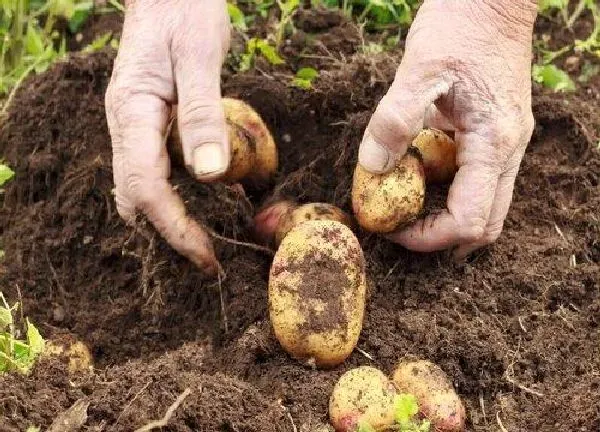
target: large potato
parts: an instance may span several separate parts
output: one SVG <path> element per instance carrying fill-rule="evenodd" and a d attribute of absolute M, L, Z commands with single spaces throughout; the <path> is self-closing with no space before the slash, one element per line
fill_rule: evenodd
<path fill-rule="evenodd" d="M 265 123 L 254 109 L 243 101 L 231 98 L 222 98 L 227 128 L 228 137 L 231 149 L 229 169 L 217 180 L 229 183 L 234 183 L 245 179 L 254 180 L 260 182 L 267 180 L 278 168 L 278 151 L 273 138 Z M 183 152 L 181 138 L 176 117 L 177 107 L 173 107 L 167 139 L 169 151 L 179 162 L 183 162 Z"/>
<path fill-rule="evenodd" d="M 359 242 L 347 226 L 337 221 L 319 220 L 304 222 L 294 227 L 285 237 L 276 253 L 270 270 L 268 291 L 269 313 L 274 332 L 282 347 L 296 359 L 321 367 L 335 366 L 344 361 L 354 349 L 362 329 L 365 304 L 366 285 L 365 260 Z"/>
<path fill-rule="evenodd" d="M 403 361 L 398 364 L 393 374 L 393 382 L 400 393 L 409 393 L 417 397 L 420 413 L 429 420 L 436 432 L 460 432 L 464 430 L 466 418 L 466 410 L 460 398 L 456 393 L 448 377 L 440 367 L 426 360 Z"/>
<path fill-rule="evenodd" d="M 347 214 L 336 206 L 326 203 L 314 203 L 298 204 L 292 201 L 287 200 L 285 201 L 279 201 L 266 207 L 257 214 L 254 219 L 255 230 L 262 241 L 266 243 L 273 242 L 277 247 L 290 230 L 297 225 L 303 222 L 311 220 L 335 220 L 344 224 L 352 229 L 352 218 Z"/>
<path fill-rule="evenodd" d="M 452 180 L 457 170 L 456 159 L 456 145 L 453 139 L 442 131 L 429 128 L 431 129 L 423 129 L 413 141 L 412 145 L 419 150 L 421 155 L 425 174 L 426 182 L 431 183 L 447 183 Z"/>
<path fill-rule="evenodd" d="M 329 404 L 329 416 L 332 424 L 337 432 L 354 432 L 360 424 L 368 425 L 374 430 L 380 430 L 394 425 L 394 403 L 397 392 L 393 384 L 384 373 L 374 367 L 362 366 L 344 373 L 337 382 L 330 397 Z"/>
<path fill-rule="evenodd" d="M 423 208 L 425 195 L 425 177 L 422 163 L 417 151 L 410 151 L 396 163 L 396 167 L 387 174 L 372 174 L 357 164 L 353 177 L 352 198 L 353 211 L 358 222 L 365 230 L 380 233 L 389 233 L 416 219 Z"/>

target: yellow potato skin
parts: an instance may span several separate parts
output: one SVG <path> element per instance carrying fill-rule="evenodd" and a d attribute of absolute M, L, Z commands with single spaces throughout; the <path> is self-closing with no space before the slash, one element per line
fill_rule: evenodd
<path fill-rule="evenodd" d="M 368 424 L 375 430 L 381 430 L 394 424 L 394 400 L 397 393 L 393 384 L 384 373 L 374 367 L 362 366 L 345 372 L 337 382 L 330 397 L 329 404 L 329 416 L 332 424 L 337 432 L 353 432 L 359 423 L 364 422 Z"/>
<path fill-rule="evenodd" d="M 367 171 L 359 164 L 355 168 L 352 191 L 352 204 L 354 213 L 359 225 L 368 231 L 378 233 L 390 233 L 402 226 L 415 220 L 423 208 L 425 196 L 425 178 L 422 164 L 419 155 L 409 151 L 403 158 L 399 160 L 393 170 L 385 174 L 373 174 Z"/>
<path fill-rule="evenodd" d="M 255 159 L 252 170 L 247 173 L 247 177 L 261 181 L 267 180 L 278 168 L 278 150 L 271 134 L 268 128 L 258 113 L 248 104 L 243 101 L 232 98 L 222 98 L 226 120 L 229 124 L 233 124 L 244 130 L 245 133 L 249 140 L 254 140 L 250 144 L 249 150 L 255 154 Z M 240 153 L 239 158 L 244 157 L 244 153 Z"/>
<path fill-rule="evenodd" d="M 342 223 L 352 229 L 352 220 L 350 216 L 336 206 L 326 203 L 308 203 L 306 204 L 292 206 L 281 218 L 275 233 L 275 239 L 276 245 L 279 245 L 283 239 L 292 228 L 303 222 L 313 220 L 334 220 Z"/>
<path fill-rule="evenodd" d="M 44 355 L 51 356 L 64 356 L 69 360 L 68 367 L 69 374 L 85 373 L 93 369 L 93 358 L 87 346 L 82 342 L 69 337 L 61 339 L 69 339 L 64 341 L 46 341 L 44 349 Z"/>
<path fill-rule="evenodd" d="M 258 114 L 251 106 L 240 100 L 229 98 L 222 98 L 222 102 L 224 111 L 230 148 L 230 161 L 228 170 L 217 180 L 228 183 L 234 183 L 246 179 L 262 182 L 274 174 L 278 167 L 278 151 L 274 140 L 266 125 Z M 181 163 L 183 162 L 183 154 L 182 143 L 176 117 L 177 107 L 173 107 L 168 130 L 167 141 L 169 153 Z"/>
<path fill-rule="evenodd" d="M 417 399 L 420 412 L 430 420 L 435 432 L 461 432 L 465 430 L 466 411 L 461 399 L 456 393 L 448 377 L 440 367 L 427 360 L 419 360 L 417 361 L 403 361 L 398 364 L 393 373 L 393 381 L 399 393 L 412 393 Z"/>
<path fill-rule="evenodd" d="M 428 183 L 438 184 L 451 182 L 457 170 L 456 157 L 457 148 L 453 139 L 442 131 L 432 128 L 427 129 L 423 129 L 413 141 L 411 145 L 418 149 L 421 155 L 423 163 L 426 181 Z"/>
<path fill-rule="evenodd" d="M 350 229 L 340 222 L 328 220 L 306 221 L 292 228 L 282 241 L 275 255 L 269 274 L 268 295 L 269 315 L 275 335 L 283 348 L 293 357 L 303 362 L 325 368 L 339 365 L 351 354 L 358 340 L 362 327 L 365 306 L 366 284 L 365 261 L 360 244 Z"/>

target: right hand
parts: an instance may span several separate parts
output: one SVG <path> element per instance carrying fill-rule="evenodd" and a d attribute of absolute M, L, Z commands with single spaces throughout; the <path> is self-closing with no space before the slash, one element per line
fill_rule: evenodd
<path fill-rule="evenodd" d="M 171 107 L 177 103 L 178 126 L 182 140 L 185 164 L 198 181 L 212 181 L 226 171 L 229 165 L 230 151 L 221 101 L 220 76 L 223 60 L 229 48 L 230 26 L 225 0 L 129 0 L 126 4 L 126 14 L 120 46 L 105 99 L 107 120 L 112 142 L 117 211 L 125 221 L 134 222 L 136 210 L 141 211 L 175 250 L 189 259 L 208 275 L 216 275 L 220 268 L 209 236 L 194 219 L 188 215 L 183 202 L 169 183 L 170 161 L 166 146 L 166 136 Z"/>

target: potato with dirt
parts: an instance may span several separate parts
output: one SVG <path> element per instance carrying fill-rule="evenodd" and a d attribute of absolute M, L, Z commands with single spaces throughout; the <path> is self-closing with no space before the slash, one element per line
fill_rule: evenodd
<path fill-rule="evenodd" d="M 412 142 L 412 146 L 419 150 L 424 168 L 426 182 L 433 184 L 448 183 L 452 181 L 457 170 L 456 157 L 456 144 L 452 138 L 443 131 L 431 128 L 427 128 L 422 130 Z"/>
<path fill-rule="evenodd" d="M 52 357 L 60 357 L 66 359 L 68 363 L 68 370 L 70 374 L 90 373 L 93 369 L 93 358 L 89 349 L 85 343 L 68 334 L 64 334 L 56 337 L 52 340 L 46 341 L 43 353 L 43 356 Z"/>
<path fill-rule="evenodd" d="M 303 222 L 313 220 L 334 220 L 342 223 L 352 229 L 353 223 L 351 216 L 332 204 L 324 203 L 311 203 L 299 204 L 290 200 L 282 200 L 269 205 L 258 212 L 254 218 L 255 233 L 262 243 L 274 243 L 277 247 L 290 230 L 297 225 Z"/>
<path fill-rule="evenodd" d="M 352 352 L 358 340 L 362 328 L 365 305 L 366 285 L 365 259 L 358 240 L 347 226 L 337 221 L 329 220 L 316 220 L 296 225 L 283 239 L 276 253 L 270 270 L 268 288 L 269 315 L 275 335 L 282 346 L 291 356 L 303 362 L 320 367 L 331 367 L 342 363 Z"/>
<path fill-rule="evenodd" d="M 415 396 L 418 402 L 419 412 L 430 421 L 433 428 L 436 432 L 460 432 L 465 430 L 466 411 L 462 401 L 454 389 L 448 377 L 440 367 L 427 360 L 402 360 L 396 367 L 393 373 L 393 381 L 399 393 L 408 393 Z"/>
<path fill-rule="evenodd" d="M 417 219 L 424 205 L 426 184 L 422 159 L 417 149 L 411 148 L 404 157 L 397 161 L 395 168 L 388 173 L 382 174 L 370 173 L 359 164 L 355 167 L 352 189 L 352 205 L 355 217 L 362 228 L 368 231 L 378 233 L 390 233 L 403 226 Z"/>
<path fill-rule="evenodd" d="M 376 368 L 369 366 L 362 366 L 348 371 L 341 376 L 335 385 L 329 400 L 329 413 L 330 421 L 337 432 L 355 432 L 359 426 L 369 427 L 373 430 L 381 430 L 392 426 L 395 421 L 394 405 L 397 392 L 394 385 L 383 372 Z"/>
<path fill-rule="evenodd" d="M 219 181 L 231 183 L 247 180 L 258 182 L 263 182 L 269 179 L 276 171 L 278 167 L 278 149 L 271 133 L 259 114 L 248 104 L 241 100 L 224 97 L 222 101 L 227 128 L 228 138 L 231 147 L 229 167 L 225 173 L 219 177 Z M 183 161 L 183 149 L 176 116 L 177 108 L 173 106 L 167 142 L 170 153 L 180 161 Z"/>

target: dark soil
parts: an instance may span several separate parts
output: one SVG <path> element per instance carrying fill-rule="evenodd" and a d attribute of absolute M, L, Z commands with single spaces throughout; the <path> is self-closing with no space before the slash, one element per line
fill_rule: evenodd
<path fill-rule="evenodd" d="M 357 231 L 366 256 L 370 290 L 364 326 L 358 346 L 374 360 L 356 350 L 343 365 L 330 371 L 314 370 L 295 361 L 283 352 L 272 335 L 267 316 L 267 282 L 271 257 L 252 249 L 216 240 L 216 249 L 227 276 L 221 284 L 206 279 L 141 221 L 135 230 L 125 226 L 116 213 L 112 195 L 111 147 L 102 104 L 115 53 L 105 51 L 86 58 L 75 57 L 28 81 L 18 93 L 0 133 L 0 153 L 16 171 L 16 178 L 6 186 L 0 217 L 2 248 L 6 254 L 0 273 L 0 286 L 10 299 L 23 299 L 25 312 L 48 339 L 68 332 L 86 342 L 93 352 L 97 370 L 89 376 L 67 377 L 64 363 L 56 359 L 41 362 L 27 378 L 11 374 L 0 378 L 0 431 L 24 431 L 29 425 L 48 427 L 56 416 L 84 397 L 90 404 L 83 431 L 130 431 L 164 415 L 177 396 L 189 387 L 191 391 L 163 431 L 316 431 L 327 422 L 327 400 L 337 378 L 352 366 L 372 364 L 389 373 L 400 358 L 409 355 L 433 360 L 449 375 L 467 407 L 469 431 L 527 431 L 596 431 L 600 429 L 600 189 L 600 85 L 594 79 L 572 95 L 552 94 L 535 87 L 534 106 L 537 126 L 517 180 L 514 201 L 500 240 L 463 265 L 453 265 L 445 254 L 416 254 L 374 236 Z M 274 190 L 248 191 L 248 200 L 231 187 L 195 184 L 182 169 L 174 169 L 172 180 L 187 203 L 188 211 L 223 236 L 251 242 L 249 227 L 254 211 L 272 194 L 302 200 L 331 202 L 350 212 L 349 186 L 360 139 L 374 106 L 390 85 L 400 54 L 390 53 L 376 56 L 345 55 L 320 64 L 322 70 L 313 90 L 305 91 L 289 86 L 289 75 L 267 71 L 224 75 L 223 94 L 245 100 L 257 109 L 273 131 L 281 150 L 281 165 Z M 346 23 L 322 19 L 316 37 L 334 34 Z M 443 205 L 444 187 L 428 191 L 428 207 Z M 305 22 L 306 31 L 318 29 Z"/>

